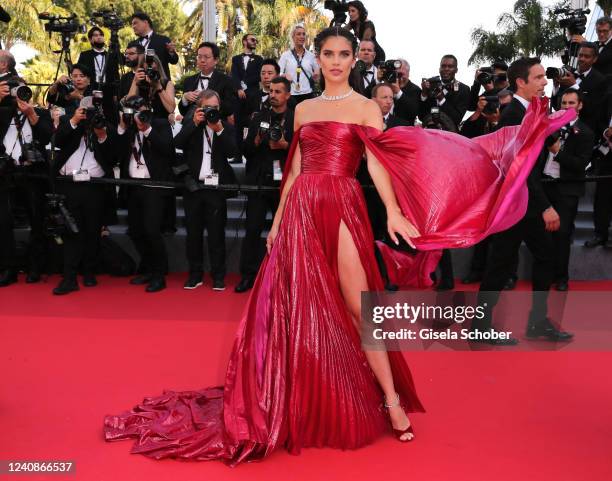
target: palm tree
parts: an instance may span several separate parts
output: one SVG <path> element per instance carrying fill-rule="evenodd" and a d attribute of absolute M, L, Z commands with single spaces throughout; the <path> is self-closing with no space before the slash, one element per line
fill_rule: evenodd
<path fill-rule="evenodd" d="M 550 13 L 556 6 L 546 10 L 538 0 L 518 0 L 515 4 L 511 13 L 503 13 L 498 20 L 499 33 L 487 31 L 479 27 L 472 30 L 472 42 L 476 47 L 468 62 L 470 64 L 488 61 L 503 60 L 508 62 L 520 56 L 551 56 L 559 54 L 563 50 L 565 43 L 564 31 L 559 27 L 557 19 Z"/>

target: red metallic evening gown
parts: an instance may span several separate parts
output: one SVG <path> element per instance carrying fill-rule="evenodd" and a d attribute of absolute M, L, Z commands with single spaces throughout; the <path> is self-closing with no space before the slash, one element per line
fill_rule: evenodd
<path fill-rule="evenodd" d="M 472 140 L 448 133 L 409 127 L 392 129 L 384 133 L 369 127 L 330 121 L 310 122 L 297 132 L 292 149 L 301 146 L 301 172 L 289 193 L 279 232 L 270 255 L 263 262 L 240 323 L 223 386 L 188 392 L 167 391 L 159 397 L 147 398 L 130 412 L 105 418 L 105 436 L 108 441 L 130 438 L 136 439 L 132 452 L 156 458 L 172 457 L 193 460 L 222 460 L 231 465 L 264 458 L 279 447 L 297 455 L 303 447 L 359 448 L 391 429 L 386 413 L 381 409 L 382 392 L 361 348 L 359 336 L 339 290 L 337 257 L 340 222 L 346 225 L 355 244 L 371 290 L 383 290 L 373 251 L 373 241 L 363 194 L 355 174 L 367 146 L 389 171 L 402 210 L 422 234 L 415 244 L 424 251 L 409 260 L 415 283 L 425 283 L 438 260 L 434 249 L 471 245 L 489 234 L 509 227 L 524 215 L 527 197 L 525 181 L 547 134 L 574 117 L 572 112 L 550 120 L 546 115 L 546 102 L 533 102 L 522 125 Z M 402 352 L 388 352 L 396 388 L 408 412 L 423 411 Z"/>

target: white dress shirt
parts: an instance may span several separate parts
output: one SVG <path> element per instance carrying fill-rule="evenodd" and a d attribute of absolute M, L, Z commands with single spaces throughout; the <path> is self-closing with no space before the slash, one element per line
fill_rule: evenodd
<path fill-rule="evenodd" d="M 552 152 L 549 152 L 545 166 L 543 172 L 544 174 L 556 179 L 560 178 L 560 166 L 559 162 L 555 160 L 557 154 L 553 154 Z M 575 119 L 568 124 L 573 127 L 577 119 Z M 562 140 L 561 145 L 559 153 L 563 147 L 563 142 Z"/>
<path fill-rule="evenodd" d="M 65 164 L 60 170 L 60 175 L 72 175 L 74 171 L 85 170 L 88 172 L 90 177 L 104 177 L 104 171 L 95 158 L 93 151 L 87 148 L 84 137 L 82 135 L 79 146 L 74 153 L 70 156 Z M 74 129 L 78 128 L 70 122 L 70 126 Z M 103 141 L 97 140 L 100 144 L 107 140 Z"/>
<path fill-rule="evenodd" d="M 309 81 L 305 74 L 305 72 L 311 80 L 317 67 L 315 55 L 311 52 L 305 49 L 301 62 L 302 68 L 299 81 L 299 87 L 298 89 L 297 74 L 297 68 L 298 64 L 291 50 L 286 50 L 281 56 L 279 60 L 280 71 L 281 75 L 289 74 L 291 78 L 291 95 L 303 95 L 312 93 L 312 89 Z"/>
<path fill-rule="evenodd" d="M 370 86 L 374 86 L 378 83 L 377 76 L 377 68 L 373 65 L 363 73 L 363 81 L 364 89 L 366 89 Z"/>
<path fill-rule="evenodd" d="M 130 178 L 143 179 L 151 179 L 144 157 L 143 152 L 144 148 L 140 148 L 140 145 L 144 145 L 144 139 L 149 136 L 152 130 L 151 125 L 145 132 L 139 131 L 135 134 L 140 138 L 140 143 L 134 137 L 134 145 L 137 151 L 140 149 L 139 161 L 137 162 L 132 151 L 130 156 L 128 170 Z M 125 130 L 119 126 L 116 131 L 120 135 L 125 135 Z"/>
<path fill-rule="evenodd" d="M 103 82 L 105 81 L 105 71 L 106 55 L 94 55 L 94 59 L 95 77 L 96 81 Z M 106 52 L 102 49 L 97 49 L 93 48 L 94 53 L 99 53 L 103 54 Z"/>
<path fill-rule="evenodd" d="M 22 152 L 14 117 L 13 117 L 3 140 L 3 144 L 5 148 L 5 152 L 11 157 L 13 158 L 15 165 L 20 165 L 20 159 Z M 32 130 L 27 117 L 22 116 L 22 138 L 24 143 L 32 142 L 33 138 Z"/>
<path fill-rule="evenodd" d="M 526 110 L 529 108 L 530 102 L 517 94 L 514 94 L 513 97 L 514 98 L 518 100 L 523 106 Z"/>
<path fill-rule="evenodd" d="M 223 130 L 216 132 L 207 125 L 205 128 L 206 134 L 203 130 L 202 137 L 203 135 L 203 152 L 202 163 L 199 174 L 199 180 L 205 180 L 206 175 L 210 175 L 213 171 L 212 166 L 212 148 L 214 144 L 215 140 L 215 136 L 218 136 L 222 134 Z M 210 139 L 211 144 L 209 146 L 208 139 Z M 207 139 L 206 132 L 208 135 Z"/>

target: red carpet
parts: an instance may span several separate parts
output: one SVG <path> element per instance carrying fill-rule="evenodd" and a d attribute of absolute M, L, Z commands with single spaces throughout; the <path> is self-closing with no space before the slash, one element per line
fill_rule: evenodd
<path fill-rule="evenodd" d="M 359 451 L 307 449 L 298 457 L 280 451 L 265 461 L 231 469 L 218 462 L 198 463 L 153 460 L 129 454 L 131 442 L 105 443 L 102 437 L 102 416 L 127 409 L 147 395 L 159 394 L 164 388 L 188 389 L 221 384 L 237 321 L 247 298 L 229 288 L 221 293 L 210 291 L 210 285 L 191 292 L 181 289 L 183 276 L 172 276 L 167 291 L 149 296 L 123 279 L 100 278 L 101 286 L 58 298 L 49 294 L 57 279 L 36 285 L 19 284 L 0 290 L 0 365 L 2 376 L 0 391 L 0 459 L 69 460 L 76 462 L 76 476 L 40 475 L 0 476 L 4 479 L 62 479 L 127 481 L 136 480 L 357 480 L 558 481 L 608 481 L 612 479 L 612 386 L 609 381 L 612 353 L 558 352 L 429 352 L 407 353 L 427 414 L 411 416 L 418 439 L 404 446 L 388 436 Z M 612 290 L 611 282 L 573 283 L 572 289 Z"/>

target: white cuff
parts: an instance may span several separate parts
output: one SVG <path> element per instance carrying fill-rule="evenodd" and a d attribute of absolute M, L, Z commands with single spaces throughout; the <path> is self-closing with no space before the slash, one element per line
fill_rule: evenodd
<path fill-rule="evenodd" d="M 148 137 L 152 130 L 152 126 L 151 126 L 145 131 L 144 132 L 144 136 L 147 137 Z"/>
<path fill-rule="evenodd" d="M 399 100 L 402 96 L 403 94 L 403 90 L 402 92 L 401 88 L 397 94 L 394 94 L 394 98 L 395 100 Z"/>

